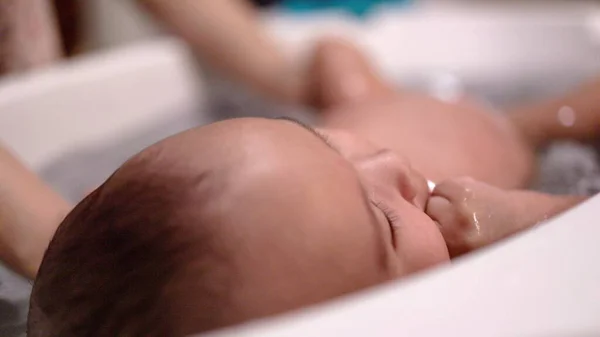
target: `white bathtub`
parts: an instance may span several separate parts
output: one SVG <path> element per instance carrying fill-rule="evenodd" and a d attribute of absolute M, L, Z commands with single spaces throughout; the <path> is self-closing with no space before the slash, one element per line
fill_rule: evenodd
<path fill-rule="evenodd" d="M 440 269 L 397 283 L 359 294 L 312 309 L 219 332 L 215 336 L 412 336 L 600 336 L 600 198 L 595 198 L 544 226 Z M 0 83 L 0 140 L 14 149 L 29 166 L 39 169 L 74 147 L 104 143 L 111 139 L 160 122 L 174 109 L 202 107 L 204 101 L 202 84 L 195 78 L 188 55 L 177 41 L 159 40 L 92 57 L 22 78 L 6 79 Z M 430 14 L 435 20 L 423 21 L 415 17 L 406 17 L 406 21 L 385 20 L 355 35 L 380 62 L 385 71 L 396 76 L 433 68 L 458 74 L 466 78 L 517 79 L 524 74 L 572 72 L 584 74 L 598 69 L 593 30 L 588 31 L 588 22 L 595 22 L 589 11 L 557 16 L 553 13 L 534 16 L 507 14 L 467 16 L 447 12 Z M 287 45 L 300 46 L 293 51 L 298 54 L 319 29 L 299 27 L 305 24 L 272 18 L 270 23 Z M 354 23 L 344 21 L 333 28 L 345 34 L 356 31 Z M 448 34 L 442 44 L 434 41 L 441 32 Z M 543 48 L 534 44 L 544 38 Z M 321 27 L 329 27 L 333 21 L 324 22 Z M 498 38 L 494 44 L 486 36 Z"/>

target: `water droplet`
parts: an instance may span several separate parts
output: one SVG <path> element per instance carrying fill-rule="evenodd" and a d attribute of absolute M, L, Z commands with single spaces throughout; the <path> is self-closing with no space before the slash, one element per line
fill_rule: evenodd
<path fill-rule="evenodd" d="M 478 236 L 479 235 L 481 234 L 481 228 L 479 220 L 477 215 L 474 211 L 472 215 L 473 223 L 475 226 L 475 228 Z"/>
<path fill-rule="evenodd" d="M 575 110 L 571 107 L 567 106 L 563 106 L 558 110 L 557 117 L 560 124 L 566 127 L 572 127 L 575 123 L 576 119 L 576 115 Z"/>
<path fill-rule="evenodd" d="M 473 190 L 469 187 L 464 187 L 463 202 L 467 202 L 468 200 L 473 198 Z"/>

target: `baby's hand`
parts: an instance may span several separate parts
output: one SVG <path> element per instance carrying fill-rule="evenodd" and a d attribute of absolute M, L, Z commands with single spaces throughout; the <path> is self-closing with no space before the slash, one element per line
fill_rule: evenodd
<path fill-rule="evenodd" d="M 451 256 L 455 257 L 485 246 L 495 242 L 513 233 L 512 229 L 517 220 L 518 204 L 511 199 L 511 192 L 503 190 L 469 178 L 455 178 L 443 182 L 437 185 L 428 202 L 426 213 L 438 224 L 447 244 Z"/>

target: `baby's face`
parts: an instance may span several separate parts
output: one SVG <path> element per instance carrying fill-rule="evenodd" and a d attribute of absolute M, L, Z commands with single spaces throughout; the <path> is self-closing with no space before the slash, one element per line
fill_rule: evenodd
<path fill-rule="evenodd" d="M 400 277 L 449 260 L 447 248 L 438 227 L 422 212 L 429 195 L 426 180 L 395 154 L 340 131 L 311 129 L 293 121 L 258 119 L 235 119 L 184 132 L 152 146 L 127 163 L 67 217 L 49 247 L 33 292 L 30 325 L 33 330 L 52 326 L 50 334 L 76 328 L 95 330 L 95 326 L 106 328 L 109 335 L 124 328 L 136 330 L 135 322 L 123 322 L 121 314 L 141 307 L 139 322 L 148 322 L 159 316 L 164 320 L 156 326 L 178 336 L 236 324 L 322 302 Z M 107 302 L 120 301 L 110 314 L 104 309 Z M 137 290 L 128 286 L 133 279 L 142 282 Z M 157 304 L 156 308 L 141 308 L 151 302 Z M 169 315 L 163 316 L 163 308 L 168 308 Z M 80 314 L 72 316 L 73 307 Z M 59 292 L 62 301 L 54 300 Z"/>
<path fill-rule="evenodd" d="M 429 196 L 429 188 L 426 179 L 420 173 L 415 171 L 407 160 L 393 151 L 375 145 L 348 132 L 330 129 L 319 129 L 315 131 L 353 168 L 378 222 L 389 229 L 388 238 L 386 242 L 394 248 L 398 276 L 409 274 L 447 260 L 446 246 L 436 224 L 424 212 Z"/>
<path fill-rule="evenodd" d="M 264 316 L 315 303 L 409 274 L 449 260 L 446 245 L 436 225 L 423 211 L 428 197 L 428 189 L 426 179 L 410 168 L 409 164 L 392 152 L 363 141 L 345 132 L 333 130 L 312 130 L 290 120 L 239 119 L 218 123 L 185 133 L 168 140 L 163 147 L 164 152 L 180 152 L 187 160 L 187 166 L 197 172 L 209 172 L 212 181 L 211 200 L 199 206 L 202 223 L 215 225 L 228 251 L 229 264 L 239 276 L 230 291 L 240 311 L 236 316 L 242 319 Z"/>

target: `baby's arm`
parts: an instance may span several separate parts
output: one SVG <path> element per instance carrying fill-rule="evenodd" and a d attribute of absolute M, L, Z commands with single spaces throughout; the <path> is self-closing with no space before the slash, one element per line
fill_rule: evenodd
<path fill-rule="evenodd" d="M 30 278 L 34 278 L 36 274 L 44 253 L 57 227 L 64 217 L 70 210 L 69 204 L 47 186 L 33 173 L 25 167 L 5 149 L 0 146 L 0 260 L 19 273 Z"/>
<path fill-rule="evenodd" d="M 452 257 L 458 256 L 493 243 L 534 226 L 584 201 L 587 197 L 571 196 L 557 196 L 522 190 L 510 191 L 503 190 L 468 178 L 447 180 L 436 187 L 428 203 L 427 212 L 439 225 Z"/>

